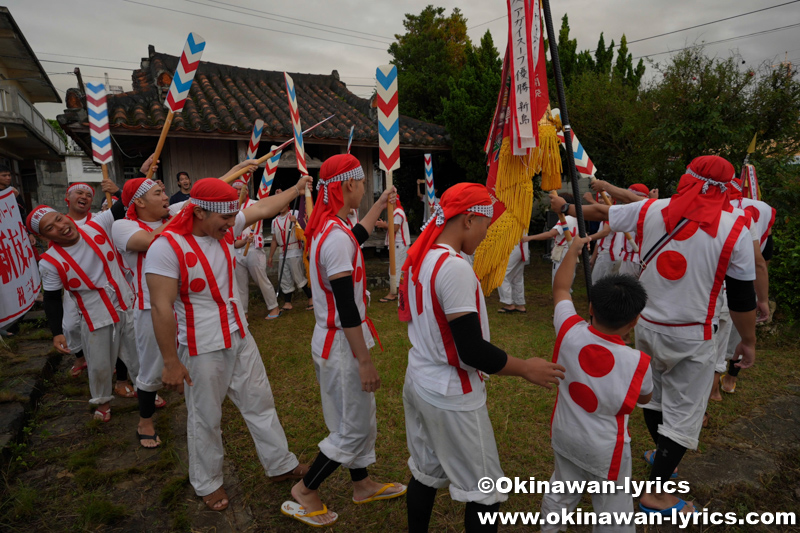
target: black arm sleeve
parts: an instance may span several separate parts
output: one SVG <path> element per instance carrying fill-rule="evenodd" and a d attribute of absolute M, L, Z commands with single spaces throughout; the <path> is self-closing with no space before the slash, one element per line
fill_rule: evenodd
<path fill-rule="evenodd" d="M 49 329 L 50 329 L 54 337 L 63 334 L 62 325 L 63 314 L 62 297 L 62 290 L 58 290 L 54 291 L 43 291 L 43 305 L 46 315 Z"/>
<path fill-rule="evenodd" d="M 771 260 L 773 256 L 773 236 L 770 234 L 766 240 L 765 247 L 762 253 L 763 258 L 767 261 Z"/>
<path fill-rule="evenodd" d="M 756 295 L 753 281 L 744 281 L 726 276 L 725 280 L 728 303 L 729 310 L 735 312 L 748 312 L 756 309 Z"/>
<path fill-rule="evenodd" d="M 369 239 L 369 235 L 365 228 L 359 223 L 352 228 L 352 232 L 357 241 L 360 246 Z"/>
<path fill-rule="evenodd" d="M 508 357 L 506 353 L 492 344 L 484 340 L 481 333 L 481 326 L 478 314 L 473 312 L 450 321 L 449 324 L 460 359 L 466 364 L 489 374 L 495 374 L 505 367 Z"/>
<path fill-rule="evenodd" d="M 110 209 L 115 221 L 125 218 L 127 210 L 120 199 L 120 201 L 114 202 Z"/>
<path fill-rule="evenodd" d="M 345 328 L 360 327 L 362 320 L 355 301 L 354 288 L 352 276 L 347 276 L 330 281 L 337 311 L 338 311 L 342 327 Z"/>

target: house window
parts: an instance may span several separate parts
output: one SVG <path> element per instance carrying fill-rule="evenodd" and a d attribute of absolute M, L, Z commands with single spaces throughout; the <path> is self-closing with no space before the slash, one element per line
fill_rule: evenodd
<path fill-rule="evenodd" d="M 123 168 L 123 176 L 124 180 L 134 179 L 138 177 L 139 173 L 139 167 L 131 167 L 127 166 Z"/>

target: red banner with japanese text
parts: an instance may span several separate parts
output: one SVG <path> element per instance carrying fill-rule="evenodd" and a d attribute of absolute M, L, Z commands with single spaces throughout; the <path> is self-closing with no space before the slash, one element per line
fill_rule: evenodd
<path fill-rule="evenodd" d="M 40 290 L 40 277 L 37 263 L 19 209 L 13 188 L 8 188 L 0 192 L 0 284 L 3 288 L 0 292 L 0 329 L 22 317 L 32 306 Z"/>

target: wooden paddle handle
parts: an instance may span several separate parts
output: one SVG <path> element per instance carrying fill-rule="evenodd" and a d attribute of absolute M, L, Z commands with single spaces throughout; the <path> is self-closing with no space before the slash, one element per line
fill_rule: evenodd
<path fill-rule="evenodd" d="M 156 149 L 153 155 L 153 161 L 146 175 L 147 179 L 151 179 L 163 148 L 167 136 L 174 116 L 174 113 L 170 110 L 163 125 Z"/>
<path fill-rule="evenodd" d="M 102 171 L 104 180 L 108 180 L 109 176 L 107 166 L 106 164 L 102 164 Z M 111 194 L 107 192 L 105 194 L 108 207 L 108 209 L 111 209 L 113 200 Z"/>
<path fill-rule="evenodd" d="M 559 212 L 557 214 L 560 221 L 564 226 L 565 229 L 564 234 L 567 243 L 572 243 L 572 236 L 569 229 L 566 219 L 563 213 Z M 556 191 L 552 190 L 547 194 L 551 197 L 557 197 Z"/>
<path fill-rule="evenodd" d="M 314 204 L 310 184 L 305 188 L 306 216 L 306 220 L 310 219 Z"/>
<path fill-rule="evenodd" d="M 397 287 L 396 283 L 397 281 L 395 273 L 396 271 L 395 245 L 394 218 L 395 202 L 389 202 L 387 208 L 387 224 L 389 248 L 390 268 L 390 293 L 394 293 Z M 390 170 L 386 172 L 386 186 L 387 190 L 391 190 L 393 187 L 393 182 L 392 171 Z"/>

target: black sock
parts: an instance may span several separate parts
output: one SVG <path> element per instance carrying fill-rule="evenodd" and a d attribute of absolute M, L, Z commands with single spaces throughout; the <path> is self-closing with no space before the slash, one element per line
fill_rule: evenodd
<path fill-rule="evenodd" d="M 302 288 L 302 289 L 309 301 L 312 299 L 312 293 L 310 287 L 307 285 Z"/>
<path fill-rule="evenodd" d="M 362 481 L 368 477 L 368 472 L 367 468 L 358 468 L 354 469 L 352 468 L 348 470 L 350 471 L 351 481 L 356 482 Z"/>
<path fill-rule="evenodd" d="M 658 427 L 663 421 L 663 417 L 662 412 L 650 409 L 642 409 L 645 422 L 653 440 L 656 445 L 658 444 L 660 436 L 658 432 Z"/>
<path fill-rule="evenodd" d="M 335 471 L 341 464 L 330 459 L 320 452 L 311 466 L 303 481 L 306 487 L 311 490 L 317 490 L 321 483 Z"/>
<path fill-rule="evenodd" d="M 660 435 L 650 476 L 650 480 L 654 481 L 659 478 L 664 482 L 668 481 L 674 471 L 677 467 L 686 451 L 685 447 L 662 435 Z"/>
<path fill-rule="evenodd" d="M 85 357 L 83 351 L 84 350 L 79 350 L 74 354 L 76 358 L 77 359 Z"/>
<path fill-rule="evenodd" d="M 141 418 L 148 419 L 152 417 L 155 411 L 155 401 L 157 393 L 148 391 L 138 390 L 138 399 L 139 413 Z"/>
<path fill-rule="evenodd" d="M 727 374 L 731 376 L 732 377 L 737 377 L 740 370 L 740 368 L 735 366 L 735 364 L 740 362 L 741 359 L 737 360 L 731 360 L 729 361 Z"/>
<path fill-rule="evenodd" d="M 292 303 L 293 293 L 283 293 L 285 303 Z"/>
<path fill-rule="evenodd" d="M 119 358 L 117 358 L 116 363 L 116 377 L 117 381 L 127 381 L 128 377 L 128 372 L 127 367 L 123 361 Z"/>
<path fill-rule="evenodd" d="M 409 483 L 406 495 L 407 505 L 408 529 L 408 533 L 427 533 L 437 491 L 436 488 L 426 486 L 412 477 Z"/>
<path fill-rule="evenodd" d="M 491 524 L 482 524 L 478 513 L 486 513 L 497 512 L 500 506 L 499 502 L 492 505 L 485 505 L 472 502 L 467 502 L 464 515 L 465 533 L 487 533 L 497 531 L 498 527 L 497 523 Z"/>

